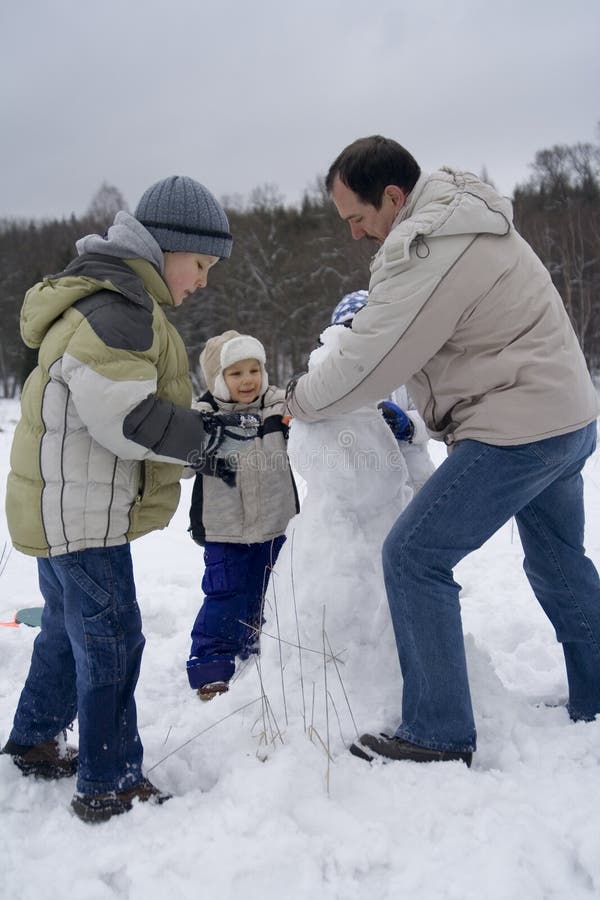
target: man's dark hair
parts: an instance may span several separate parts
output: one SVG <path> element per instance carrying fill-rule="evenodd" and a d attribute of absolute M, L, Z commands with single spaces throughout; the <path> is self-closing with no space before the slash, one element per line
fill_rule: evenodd
<path fill-rule="evenodd" d="M 396 141 L 377 135 L 358 139 L 344 149 L 330 167 L 325 181 L 326 189 L 330 194 L 336 176 L 359 197 L 362 202 L 372 204 L 377 210 L 381 207 L 384 190 L 388 185 L 395 185 L 403 189 L 406 193 L 410 192 L 416 183 L 421 173 L 419 165 L 410 153 Z"/>

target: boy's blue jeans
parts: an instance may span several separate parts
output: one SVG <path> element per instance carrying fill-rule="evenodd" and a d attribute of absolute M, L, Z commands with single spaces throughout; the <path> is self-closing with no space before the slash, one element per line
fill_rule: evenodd
<path fill-rule="evenodd" d="M 188 681 L 193 689 L 215 681 L 229 681 L 235 672 L 235 656 L 243 658 L 256 651 L 262 620 L 263 599 L 272 569 L 286 537 L 280 536 L 262 543 L 244 544 L 207 542 L 204 551 L 205 570 L 202 583 L 205 598 L 191 632 L 192 644 L 187 666 Z"/>
<path fill-rule="evenodd" d="M 79 716 L 79 753 L 77 790 L 88 794 L 125 790 L 141 781 L 143 748 L 138 734 L 134 691 L 139 673 L 144 641 L 136 595 L 129 544 L 108 548 L 93 548 L 38 561 L 40 588 L 45 600 L 40 633 L 34 643 L 29 673 L 19 701 L 10 738 L 23 746 L 42 743 L 54 737 Z"/>
<path fill-rule="evenodd" d="M 568 709 L 572 719 L 590 720 L 600 712 L 600 581 L 593 563 L 585 556 L 582 466 L 596 447 L 596 422 L 574 432 L 525 445 L 500 447 L 466 439 L 459 442 L 398 519 L 383 545 L 383 563 L 386 586 L 404 682 L 401 723 L 395 735 L 433 749 L 474 750 L 476 738 L 468 681 L 459 602 L 460 585 L 453 580 L 453 568 L 467 554 L 479 547 L 514 515 L 524 549 L 524 569 L 535 595 L 552 623 L 564 653 L 569 691 Z M 490 582 L 489 591 L 499 590 Z"/>

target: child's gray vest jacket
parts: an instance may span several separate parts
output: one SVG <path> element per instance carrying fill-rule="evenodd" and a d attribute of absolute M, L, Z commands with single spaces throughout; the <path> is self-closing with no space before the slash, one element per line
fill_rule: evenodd
<path fill-rule="evenodd" d="M 178 504 L 182 467 L 191 452 L 199 450 L 204 434 L 199 415 L 191 410 L 191 385 L 186 350 L 180 337 L 165 315 L 161 305 L 173 305 L 170 292 L 155 267 L 143 259 L 122 260 L 97 254 L 83 254 L 62 273 L 45 279 L 27 293 L 21 316 L 21 332 L 26 345 L 39 349 L 38 364 L 22 390 L 22 416 L 14 435 L 6 503 L 9 530 L 16 549 L 35 556 L 53 556 L 89 548 L 119 545 L 168 524 Z"/>
<path fill-rule="evenodd" d="M 262 543 L 284 533 L 289 521 L 299 510 L 297 493 L 287 454 L 287 427 L 283 422 L 285 394 L 283 390 L 270 386 L 261 398 L 251 404 L 225 403 L 208 393 L 194 403 L 194 408 L 207 411 L 218 409 L 229 412 L 250 412 L 259 414 L 262 420 L 261 432 L 247 452 L 239 454 L 237 459 L 235 484 L 231 485 L 213 475 L 196 475 L 190 514 L 192 536 L 197 542 Z"/>

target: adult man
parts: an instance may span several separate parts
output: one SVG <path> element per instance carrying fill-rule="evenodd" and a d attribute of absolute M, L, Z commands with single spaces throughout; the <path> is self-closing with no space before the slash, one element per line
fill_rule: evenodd
<path fill-rule="evenodd" d="M 470 765 L 476 743 L 454 566 L 514 515 L 523 544 L 526 574 L 563 647 L 569 690 L 568 712 L 573 720 L 592 720 L 600 711 L 600 584 L 596 570 L 584 552 L 582 466 L 595 447 L 598 401 L 578 342 L 547 270 L 512 225 L 511 203 L 471 174 L 446 169 L 425 176 L 412 156 L 395 141 L 376 136 L 355 141 L 333 162 L 325 182 L 340 215 L 348 222 L 354 238 L 373 237 L 382 244 L 371 265 L 370 300 L 344 335 L 338 354 L 328 357 L 319 368 L 301 377 L 290 392 L 290 414 L 309 421 L 348 411 L 385 396 L 396 385 L 405 382 L 433 438 L 445 441 L 452 452 L 400 516 L 383 545 L 383 567 L 404 682 L 401 724 L 393 736 L 363 735 L 351 749 L 357 756 L 428 761 L 459 759 Z"/>

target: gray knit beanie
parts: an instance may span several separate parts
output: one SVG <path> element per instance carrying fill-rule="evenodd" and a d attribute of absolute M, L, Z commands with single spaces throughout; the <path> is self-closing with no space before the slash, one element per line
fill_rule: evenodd
<path fill-rule="evenodd" d="M 198 253 L 227 259 L 231 254 L 233 238 L 229 231 L 229 222 L 223 209 L 211 192 L 201 184 L 186 176 L 171 176 L 154 184 L 145 191 L 134 212 L 135 217 L 155 239 L 163 251 Z"/>

